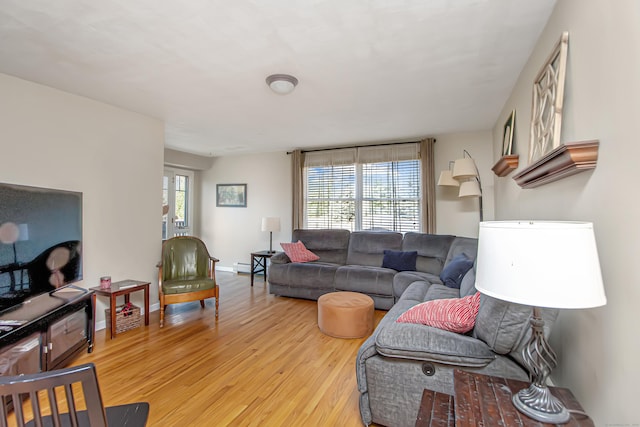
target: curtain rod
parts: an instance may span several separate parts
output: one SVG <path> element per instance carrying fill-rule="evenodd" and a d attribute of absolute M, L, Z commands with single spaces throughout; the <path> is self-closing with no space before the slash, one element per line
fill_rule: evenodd
<path fill-rule="evenodd" d="M 332 150 L 345 149 L 359 148 L 368 147 L 385 146 L 405 144 L 418 143 L 422 141 L 408 141 L 404 142 L 384 143 L 377 144 L 361 145 L 327 148 L 307 150 L 301 150 L 302 153 L 315 152 L 328 151 Z M 292 154 L 292 150 L 285 153 L 288 155 Z M 436 141 L 434 138 L 434 144 Z"/>

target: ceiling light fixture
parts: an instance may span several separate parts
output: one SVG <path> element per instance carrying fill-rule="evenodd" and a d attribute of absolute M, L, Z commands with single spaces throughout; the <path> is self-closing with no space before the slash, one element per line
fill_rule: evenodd
<path fill-rule="evenodd" d="M 266 82 L 273 91 L 278 94 L 285 95 L 291 93 L 294 89 L 298 83 L 298 79 L 296 77 L 286 74 L 274 74 L 266 77 Z"/>

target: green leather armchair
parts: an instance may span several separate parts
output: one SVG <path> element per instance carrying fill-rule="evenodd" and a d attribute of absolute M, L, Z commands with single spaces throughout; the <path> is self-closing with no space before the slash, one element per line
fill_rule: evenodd
<path fill-rule="evenodd" d="M 158 266 L 158 276 L 160 307 L 160 327 L 164 325 L 164 313 L 167 305 L 172 304 L 200 300 L 201 307 L 204 308 L 204 299 L 209 298 L 215 298 L 215 317 L 218 318 L 219 306 L 219 288 L 215 279 L 215 263 L 220 261 L 210 255 L 203 241 L 193 236 L 180 236 L 171 238 L 163 242 L 161 260 Z"/>

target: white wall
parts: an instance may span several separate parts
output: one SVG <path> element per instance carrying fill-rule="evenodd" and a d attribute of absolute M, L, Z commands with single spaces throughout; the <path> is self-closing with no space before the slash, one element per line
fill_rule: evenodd
<path fill-rule="evenodd" d="M 640 244 L 640 229 L 637 224 L 640 213 L 640 202 L 632 190 L 639 177 L 636 161 L 640 154 L 640 146 L 637 141 L 640 129 L 640 3 L 635 0 L 560 0 L 518 81 L 494 129 L 494 157 L 497 161 L 502 141 L 502 127 L 510 111 L 517 109 L 516 138 L 516 153 L 520 155 L 520 170 L 527 165 L 532 89 L 533 80 L 563 31 L 570 32 L 562 131 L 562 142 L 600 139 L 598 164 L 594 171 L 586 172 L 534 189 L 521 190 L 510 177 L 495 179 L 496 219 L 540 219 L 593 221 L 595 229 L 608 304 L 601 308 L 562 312 L 551 341 L 559 355 L 560 363 L 553 376 L 557 384 L 571 388 L 597 425 L 639 425 L 640 413 L 636 405 L 637 385 L 640 381 L 640 344 L 637 327 L 637 303 L 640 299 L 640 270 L 636 267 Z"/>
<path fill-rule="evenodd" d="M 273 250 L 280 250 L 279 242 L 289 242 L 291 238 L 291 212 L 292 198 L 290 157 L 285 153 L 261 153 L 263 154 L 230 156 L 215 158 L 211 169 L 200 172 L 200 188 L 201 200 L 199 221 L 201 238 L 205 241 L 211 254 L 220 260 L 217 268 L 232 269 L 235 262 L 251 263 L 250 252 L 269 249 L 269 233 L 261 231 L 261 217 L 281 217 L 281 232 L 273 232 Z M 216 184 L 244 184 L 247 183 L 247 207 L 216 207 Z"/>
<path fill-rule="evenodd" d="M 114 281 L 130 278 L 152 282 L 151 301 L 158 302 L 155 264 L 159 258 L 161 243 L 161 185 L 164 129 L 162 122 L 111 106 L 6 75 L 0 73 L 0 138 L 2 165 L 0 169 L 0 181 L 10 183 L 77 191 L 83 192 L 83 224 L 84 280 L 78 284 L 84 287 L 98 286 L 101 275 L 111 275 Z M 98 322 L 104 320 L 105 304 L 100 297 L 96 313 Z M 142 304 L 141 292 L 132 295 L 132 301 L 137 305 Z"/>
<path fill-rule="evenodd" d="M 463 150 L 467 151 L 473 157 L 479 170 L 482 184 L 484 220 L 494 219 L 493 181 L 491 168 L 493 164 L 493 159 L 491 151 L 492 137 L 491 131 L 481 131 L 464 133 L 437 135 L 434 151 L 435 157 L 434 161 L 436 177 L 436 183 L 441 171 L 449 169 L 449 162 L 463 157 Z M 477 237 L 479 224 L 479 202 L 477 198 L 458 198 L 458 187 L 444 187 L 436 186 L 436 229 L 438 234 L 449 234 L 470 237 Z"/>

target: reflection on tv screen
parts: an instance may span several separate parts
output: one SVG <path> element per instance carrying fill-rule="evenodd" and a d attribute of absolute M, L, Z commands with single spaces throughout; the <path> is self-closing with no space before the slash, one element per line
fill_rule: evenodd
<path fill-rule="evenodd" d="M 31 187 L 0 183 L 0 311 L 12 307 L 35 295 L 50 291 L 82 279 L 82 193 L 75 192 Z"/>

